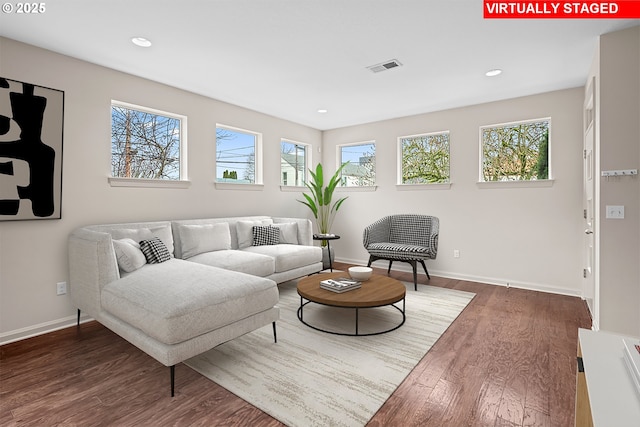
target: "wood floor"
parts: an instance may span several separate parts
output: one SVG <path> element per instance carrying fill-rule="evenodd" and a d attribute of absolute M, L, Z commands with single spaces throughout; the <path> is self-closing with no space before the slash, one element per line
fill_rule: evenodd
<path fill-rule="evenodd" d="M 474 292 L 476 297 L 369 422 L 368 426 L 574 426 L 577 328 L 590 328 L 591 322 L 584 302 L 577 298 L 442 278 L 432 277 L 429 285 Z M 0 426 L 192 426 L 281 426 L 281 423 L 182 364 L 176 365 L 176 397 L 169 397 L 169 369 L 97 323 L 91 322 L 70 328 L 0 347 Z M 411 281 L 411 274 L 391 271 L 392 278 Z M 335 268 L 346 269 L 348 265 L 336 263 Z M 426 283 L 426 276 L 419 276 L 419 283 Z"/>

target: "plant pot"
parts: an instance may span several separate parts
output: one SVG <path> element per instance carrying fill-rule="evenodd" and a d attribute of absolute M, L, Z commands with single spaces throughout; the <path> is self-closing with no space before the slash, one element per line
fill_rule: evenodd
<path fill-rule="evenodd" d="M 329 269 L 331 265 L 329 259 L 329 253 L 328 246 L 323 246 L 322 249 L 322 255 L 323 269 Z M 331 262 L 332 264 L 335 259 L 335 249 L 332 248 L 330 252 L 331 258 Z"/>

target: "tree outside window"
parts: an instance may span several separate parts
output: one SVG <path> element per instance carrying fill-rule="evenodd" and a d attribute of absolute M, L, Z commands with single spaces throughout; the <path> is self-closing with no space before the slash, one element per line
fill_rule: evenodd
<path fill-rule="evenodd" d="M 440 132 L 402 137 L 399 138 L 401 161 L 401 184 L 418 184 L 441 183 L 448 183 L 450 179 L 450 162 L 449 139 L 449 132 Z"/>
<path fill-rule="evenodd" d="M 281 185 L 286 186 L 304 186 L 306 181 L 307 159 L 307 145 L 285 140 L 281 140 Z"/>
<path fill-rule="evenodd" d="M 126 104 L 112 103 L 111 114 L 112 131 L 111 142 L 111 172 L 113 177 L 164 180 L 180 180 L 185 172 L 181 165 L 181 154 L 182 146 L 186 143 L 182 140 L 182 131 L 186 118 Z"/>
<path fill-rule="evenodd" d="M 341 175 L 340 185 L 348 187 L 359 186 L 375 186 L 375 142 L 362 143 L 345 145 L 339 146 L 340 165 L 349 162 L 342 170 Z"/>
<path fill-rule="evenodd" d="M 549 179 L 549 135 L 550 119 L 540 119 L 529 121 L 496 126 L 481 127 L 482 161 L 482 181 L 520 181 L 543 180 Z"/>
<path fill-rule="evenodd" d="M 216 182 L 223 182 L 245 184 L 252 184 L 256 183 L 256 153 L 260 139 L 260 134 L 229 127 L 218 125 L 216 128 Z"/>

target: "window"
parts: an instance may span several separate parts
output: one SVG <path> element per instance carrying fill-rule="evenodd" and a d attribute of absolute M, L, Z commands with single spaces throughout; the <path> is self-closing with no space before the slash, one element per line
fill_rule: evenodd
<path fill-rule="evenodd" d="M 430 133 L 403 137 L 398 138 L 399 143 L 400 161 L 400 171 L 399 184 L 414 184 L 447 183 L 450 181 L 450 165 L 449 132 Z"/>
<path fill-rule="evenodd" d="M 348 187 L 361 186 L 375 186 L 375 142 L 367 142 L 361 143 L 338 146 L 340 162 L 342 164 L 349 162 L 342 170 L 340 185 Z"/>
<path fill-rule="evenodd" d="M 161 180 L 171 180 L 176 181 L 186 179 L 186 117 L 138 106 L 116 102 L 112 102 L 111 113 L 112 134 L 111 139 L 111 173 L 113 178 L 123 178 Z"/>
<path fill-rule="evenodd" d="M 261 165 L 261 134 L 250 131 L 219 125 L 216 128 L 216 182 L 223 183 L 254 184 L 261 184 L 262 178 L 260 167 Z"/>
<path fill-rule="evenodd" d="M 528 121 L 482 127 L 480 129 L 482 164 L 481 181 L 489 182 L 502 181 L 523 181 L 546 180 L 550 178 L 549 167 L 549 137 L 550 119 L 538 119 Z"/>
<path fill-rule="evenodd" d="M 281 140 L 281 158 L 280 162 L 281 166 L 281 186 L 304 186 L 306 179 L 306 172 L 308 168 L 307 155 L 307 151 L 308 145 L 286 140 Z"/>

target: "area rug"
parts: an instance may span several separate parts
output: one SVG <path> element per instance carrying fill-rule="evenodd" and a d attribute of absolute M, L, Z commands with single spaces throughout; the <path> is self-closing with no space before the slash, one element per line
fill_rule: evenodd
<path fill-rule="evenodd" d="M 288 426 L 362 426 L 367 423 L 471 300 L 475 294 L 459 291 L 422 285 L 414 292 L 412 283 L 407 283 L 406 310 L 406 322 L 399 329 L 382 335 L 354 337 L 335 335 L 317 331 L 301 323 L 297 317 L 300 298 L 296 291 L 296 281 L 279 285 L 281 318 L 277 323 L 277 344 L 273 339 L 273 331 L 270 325 L 221 345 L 185 362 L 190 367 Z M 304 309 L 304 320 L 310 324 L 340 332 L 353 332 L 355 323 L 355 310 L 328 307 L 310 303 Z M 402 320 L 400 312 L 390 307 L 360 310 L 359 332 L 364 333 L 388 329 Z"/>

